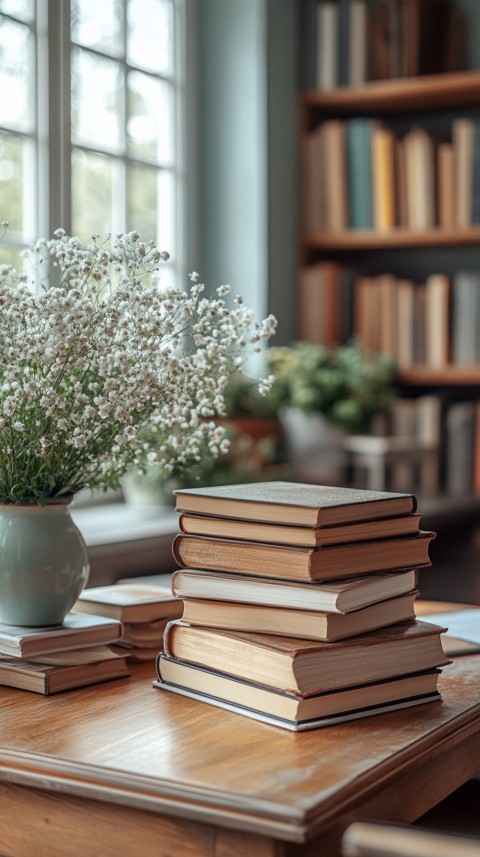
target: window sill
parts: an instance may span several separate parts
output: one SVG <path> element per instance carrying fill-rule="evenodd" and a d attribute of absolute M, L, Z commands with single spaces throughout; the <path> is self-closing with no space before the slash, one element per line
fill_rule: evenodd
<path fill-rule="evenodd" d="M 178 530 L 178 514 L 172 508 L 159 506 L 140 506 L 121 503 L 110 503 L 103 505 L 73 508 L 71 516 L 86 541 L 90 559 L 90 571 L 89 586 L 107 585 L 116 582 L 119 578 L 153 575 L 165 575 L 166 583 L 176 566 L 172 556 L 172 541 Z"/>

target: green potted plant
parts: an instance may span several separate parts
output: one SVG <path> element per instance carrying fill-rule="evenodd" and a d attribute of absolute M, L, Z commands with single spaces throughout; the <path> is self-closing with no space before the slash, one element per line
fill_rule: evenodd
<path fill-rule="evenodd" d="M 337 481 L 342 478 L 345 461 L 343 442 L 346 433 L 369 433 L 374 417 L 386 407 L 393 395 L 394 363 L 388 356 L 364 352 L 357 342 L 353 341 L 336 348 L 329 348 L 306 342 L 297 342 L 289 346 L 270 347 L 266 353 L 267 368 L 276 376 L 270 395 L 277 401 L 289 456 L 298 475 L 321 481 Z"/>

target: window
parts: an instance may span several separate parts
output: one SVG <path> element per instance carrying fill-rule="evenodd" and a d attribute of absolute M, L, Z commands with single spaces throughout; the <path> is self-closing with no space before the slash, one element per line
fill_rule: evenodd
<path fill-rule="evenodd" d="M 168 279 L 180 273 L 182 196 L 181 111 L 184 61 L 182 39 L 185 0 L 71 0 L 70 4 L 53 0 L 0 0 L 0 218 L 10 221 L 1 249 L 2 261 L 18 262 L 18 251 L 40 235 L 49 235 L 60 225 L 87 241 L 91 234 L 137 229 L 145 239 L 153 239 L 173 255 Z"/>

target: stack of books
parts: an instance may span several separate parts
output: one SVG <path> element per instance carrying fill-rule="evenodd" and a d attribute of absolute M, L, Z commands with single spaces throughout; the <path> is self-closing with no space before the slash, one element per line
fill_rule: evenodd
<path fill-rule="evenodd" d="M 445 628 L 415 619 L 414 606 L 418 567 L 430 565 L 428 549 L 434 533 L 421 530 L 414 495 L 278 482 L 176 491 L 181 533 L 174 540 L 174 554 L 180 569 L 173 574 L 172 592 L 185 602 L 182 618 L 168 623 L 164 637 L 164 651 L 158 654 L 156 686 L 296 731 L 439 699 L 437 683 L 440 666 L 447 663 L 440 638 Z"/>
<path fill-rule="evenodd" d="M 86 686 L 113 679 L 125 677 L 130 675 L 125 656 L 114 653 L 112 646 L 122 635 L 122 624 L 114 619 L 69 613 L 61 625 L 44 627 L 21 627 L 0 623 L 0 685 L 23 689 L 47 695 L 70 689 Z"/>
<path fill-rule="evenodd" d="M 120 583 L 117 584 L 84 589 L 73 609 L 73 612 L 113 618 L 122 623 L 123 630 L 121 636 L 113 647 L 113 650 L 128 657 L 129 661 L 139 661 L 154 660 L 162 648 L 164 632 L 168 621 L 182 616 L 182 601 L 173 595 L 170 588 L 144 583 Z"/>

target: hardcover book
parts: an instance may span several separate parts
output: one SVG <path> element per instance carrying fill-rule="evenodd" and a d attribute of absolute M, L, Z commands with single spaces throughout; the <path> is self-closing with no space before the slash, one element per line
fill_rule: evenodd
<path fill-rule="evenodd" d="M 164 651 L 167 656 L 231 674 L 248 681 L 258 682 L 284 692 L 306 696 L 351 685 L 353 675 L 357 684 L 376 681 L 404 674 L 406 664 L 412 673 L 436 668 L 448 663 L 442 648 L 441 639 L 442 627 L 418 620 L 391 626 L 336 643 L 312 641 L 291 637 L 273 636 L 190 626 L 175 619 L 167 625 L 164 638 Z"/>
<path fill-rule="evenodd" d="M 355 685 L 339 690 L 334 690 L 304 698 L 295 694 L 279 692 L 263 685 L 239 679 L 225 673 L 159 655 L 156 662 L 158 679 L 167 689 L 175 687 L 249 709 L 260 714 L 276 717 L 298 723 L 307 722 L 313 719 L 324 718 L 426 695 L 436 694 L 439 670 L 427 671 L 363 685 Z"/>
<path fill-rule="evenodd" d="M 310 611 L 331 612 L 342 614 L 358 610 L 371 604 L 389 599 L 409 592 L 416 588 L 417 570 L 402 571 L 391 574 L 385 573 L 355 578 L 330 581 L 324 584 L 298 583 L 234 574 L 224 574 L 193 569 L 184 569 L 174 572 L 172 579 L 172 591 L 180 598 L 186 599 L 191 598 L 236 602 L 269 606 L 279 606 L 291 609 L 306 609 Z"/>
<path fill-rule="evenodd" d="M 177 511 L 214 515 L 258 521 L 317 527 L 401 515 L 416 511 L 416 498 L 410 494 L 367 490 L 279 481 L 175 490 Z"/>
<path fill-rule="evenodd" d="M 405 569 L 430 565 L 428 552 L 430 543 L 435 534 L 427 531 L 422 531 L 416 535 L 315 548 L 299 547 L 223 539 L 218 538 L 180 534 L 175 537 L 173 544 L 173 554 L 178 566 L 223 571 L 284 579 L 294 579 L 313 582 L 397 569 Z"/>
<path fill-rule="evenodd" d="M 415 619 L 414 602 L 417 593 L 409 593 L 345 614 L 333 613 L 277 607 L 208 600 L 185 600 L 182 621 L 194 625 L 231 630 L 295 637 L 306 639 L 323 640 L 331 642 L 344 639 L 393 624 Z"/>
<path fill-rule="evenodd" d="M 6 655 L 17 657 L 27 658 L 32 655 L 37 655 L 51 652 L 77 649 L 111 643 L 120 638 L 123 629 L 120 621 L 111 618 L 70 613 L 65 618 L 63 624 L 55 626 L 35 627 L 14 626 L 0 623 L 0 653 Z"/>
<path fill-rule="evenodd" d="M 397 517 L 377 519 L 327 527 L 307 527 L 283 525 L 241 520 L 216 516 L 180 514 L 179 525 L 181 531 L 188 534 L 209 536 L 292 545 L 316 547 L 347 542 L 363 541 L 418 533 L 421 516 L 414 513 Z"/>
<path fill-rule="evenodd" d="M 90 652 L 82 650 L 76 662 L 74 658 L 46 657 L 40 661 L 31 661 L 13 658 L 0 657 L 0 685 L 23 689 L 47 695 L 119 678 L 126 677 L 130 675 L 125 659 L 104 647 L 102 650 L 95 649 Z"/>
<path fill-rule="evenodd" d="M 150 622 L 166 618 L 175 618 L 180 616 L 182 612 L 182 605 L 172 593 L 170 588 L 157 585 L 138 583 L 124 583 L 84 589 L 73 609 L 76 614 L 84 614 L 88 613 L 112 617 L 125 623 Z"/>

